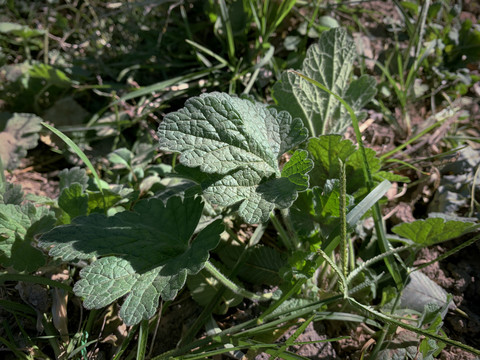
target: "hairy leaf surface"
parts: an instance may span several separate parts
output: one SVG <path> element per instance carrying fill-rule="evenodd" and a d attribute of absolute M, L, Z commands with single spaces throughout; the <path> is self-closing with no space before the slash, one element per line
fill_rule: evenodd
<path fill-rule="evenodd" d="M 81 271 L 81 280 L 75 284 L 74 290 L 77 295 L 85 298 L 85 307 L 90 308 L 102 308 L 122 296 L 127 295 L 120 312 L 121 316 L 127 325 L 133 325 L 154 315 L 160 296 L 165 300 L 172 300 L 183 286 L 188 274 L 194 274 L 201 270 L 208 259 L 210 250 L 216 247 L 224 227 L 219 219 L 203 229 L 192 242 L 192 237 L 202 214 L 203 204 L 200 198 L 187 198 L 183 201 L 178 197 L 171 197 L 165 205 L 160 199 L 151 199 L 138 202 L 133 212 L 121 212 L 109 217 L 97 214 L 75 218 L 70 225 L 57 227 L 42 236 L 40 240 L 41 247 L 50 248 L 50 255 L 68 261 L 101 257 Z"/>
<path fill-rule="evenodd" d="M 36 207 L 29 202 L 24 205 L 8 204 L 0 204 L 0 264 L 5 267 L 11 266 L 18 271 L 22 271 L 31 272 L 36 270 L 44 264 L 45 260 L 42 252 L 31 245 L 34 235 L 47 231 L 53 227 L 55 220 L 52 213 L 45 207 Z"/>
<path fill-rule="evenodd" d="M 0 177 L 0 204 L 9 204 L 20 205 L 24 198 L 24 194 L 21 185 L 14 184 L 7 182 L 2 182 Z"/>
<path fill-rule="evenodd" d="M 409 223 L 403 223 L 392 228 L 393 232 L 398 235 L 409 239 L 422 246 L 428 246 L 456 238 L 474 229 L 474 223 L 468 222 L 451 220 L 447 221 L 442 218 L 431 217 L 424 220 L 419 220 Z"/>
<path fill-rule="evenodd" d="M 84 168 L 76 167 L 72 167 L 74 168 L 61 170 L 58 176 L 59 176 L 59 187 L 61 192 L 64 189 L 69 187 L 73 184 L 76 183 L 80 184 L 83 191 L 87 190 L 88 178 L 87 174 Z"/>
<path fill-rule="evenodd" d="M 210 202 L 223 206 L 235 206 L 239 214 L 247 223 L 265 222 L 275 206 L 282 208 L 290 206 L 297 196 L 297 192 L 305 190 L 308 186 L 308 173 L 313 166 L 305 151 L 297 151 L 281 171 L 279 164 L 280 157 L 306 139 L 308 134 L 300 119 L 294 119 L 285 111 L 278 112 L 260 103 L 235 97 L 222 93 L 210 93 L 191 98 L 185 103 L 185 107 L 166 116 L 160 125 L 158 131 L 161 150 L 181 152 L 180 163 L 188 167 L 197 167 L 208 176 L 203 176 L 200 180 L 205 196 Z"/>
<path fill-rule="evenodd" d="M 16 114 L 0 113 L 0 157 L 3 164 L 6 169 L 11 170 L 15 169 L 19 164 L 21 159 L 26 156 L 28 150 L 34 148 L 37 144 L 39 136 L 38 133 L 41 128 L 40 122 L 43 120 L 34 114 L 24 113 L 14 113 Z"/>
<path fill-rule="evenodd" d="M 340 175 L 340 170 L 339 159 L 346 165 L 347 187 L 347 192 L 351 194 L 366 186 L 363 170 L 363 158 L 360 150 L 349 140 L 344 140 L 340 135 L 332 134 L 309 139 L 307 149 L 314 164 L 313 170 L 309 173 L 310 177 L 310 186 L 320 186 L 322 189 L 328 179 L 338 179 Z M 385 179 L 392 181 L 398 181 L 409 182 L 409 179 L 395 174 L 380 171 L 381 166 L 380 161 L 373 149 L 365 148 L 365 153 L 370 170 L 374 179 L 380 182 Z"/>
<path fill-rule="evenodd" d="M 354 110 L 358 111 L 376 95 L 376 85 L 374 79 L 365 75 L 349 83 L 353 62 L 356 55 L 355 45 L 344 28 L 335 28 L 323 33 L 318 43 L 313 45 L 307 50 L 307 54 L 300 72 L 312 79 L 324 85 L 334 93 L 345 99 Z M 330 94 L 313 85 L 291 72 L 284 72 L 279 80 L 273 87 L 273 96 L 279 108 L 290 112 L 292 116 L 301 118 L 309 130 L 312 136 L 316 136 L 329 133 L 343 133 L 349 123 L 349 116 L 338 100 Z"/>

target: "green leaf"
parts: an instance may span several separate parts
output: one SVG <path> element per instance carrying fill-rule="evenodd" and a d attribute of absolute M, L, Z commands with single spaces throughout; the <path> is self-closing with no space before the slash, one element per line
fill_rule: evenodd
<path fill-rule="evenodd" d="M 26 156 L 28 150 L 36 147 L 39 137 L 38 133 L 41 129 L 40 122 L 43 120 L 34 114 L 22 113 L 9 114 L 7 113 L 0 113 L 0 156 L 4 167 L 8 170 L 14 170 L 19 164 L 21 159 Z"/>
<path fill-rule="evenodd" d="M 331 217 L 340 218 L 340 181 L 337 179 L 327 180 L 324 188 L 321 193 L 319 188 L 314 188 L 313 190 L 315 198 L 315 210 L 317 214 L 326 220 Z M 347 210 L 353 206 L 354 202 L 353 197 L 347 194 Z M 321 224 L 324 221 L 320 221 Z"/>
<path fill-rule="evenodd" d="M 392 228 L 393 232 L 398 235 L 411 240 L 417 244 L 423 246 L 428 246 L 436 244 L 459 237 L 470 231 L 474 228 L 474 223 L 454 220 L 447 221 L 441 218 L 432 218 L 434 217 L 423 220 L 417 220 L 411 223 L 403 223 Z"/>
<path fill-rule="evenodd" d="M 106 213 L 107 210 L 119 203 L 122 199 L 122 195 L 114 192 L 110 190 L 103 190 L 103 193 L 96 191 L 88 192 L 88 214 L 95 213 L 95 212 L 102 213 Z M 128 188 L 124 190 L 129 190 Z"/>
<path fill-rule="evenodd" d="M 53 227 L 55 219 L 50 211 L 45 207 L 35 207 L 31 202 L 24 205 L 4 204 L 0 204 L 0 262 L 3 267 L 7 267 L 12 266 L 15 270 L 20 271 L 31 272 L 36 270 L 44 264 L 45 260 L 42 252 L 32 246 L 31 243 L 35 235 L 47 231 Z"/>
<path fill-rule="evenodd" d="M 0 204 L 8 204 L 19 205 L 23 202 L 24 194 L 21 186 L 16 184 L 12 184 L 8 182 L 2 182 L 0 177 Z"/>
<path fill-rule="evenodd" d="M 206 198 L 211 202 L 223 206 L 236 206 L 239 214 L 247 223 L 265 222 L 275 206 L 282 208 L 290 206 L 297 196 L 297 192 L 305 189 L 308 184 L 308 173 L 312 165 L 306 153 L 300 152 L 292 155 L 293 163 L 285 166 L 283 174 L 279 166 L 280 157 L 306 139 L 308 135 L 300 119 L 294 119 L 285 111 L 279 112 L 264 105 L 250 100 L 233 97 L 224 93 L 210 93 L 189 99 L 179 111 L 168 114 L 160 125 L 158 131 L 161 150 L 181 152 L 180 163 L 188 167 L 197 167 L 209 176 L 200 181 Z"/>
<path fill-rule="evenodd" d="M 84 185 L 74 181 L 69 187 L 63 189 L 60 194 L 58 201 L 59 207 L 64 211 L 64 215 L 61 220 L 65 224 L 69 224 L 74 217 L 83 216 L 93 213 L 105 213 L 111 208 L 121 201 L 128 201 L 125 197 L 125 200 L 121 195 L 111 190 L 105 190 L 101 193 L 97 191 L 84 191 Z"/>
<path fill-rule="evenodd" d="M 200 306 L 207 306 L 213 298 L 223 286 L 217 279 L 208 272 L 202 269 L 198 274 L 190 276 L 187 278 L 186 282 L 192 297 Z M 243 299 L 243 297 L 226 288 L 220 297 L 219 302 L 213 311 L 215 314 L 225 314 L 231 306 L 232 307 L 237 306 Z M 222 270 L 222 268 L 219 264 L 215 264 L 215 266 Z"/>
<path fill-rule="evenodd" d="M 347 192 L 352 193 L 361 188 L 366 186 L 366 181 L 363 170 L 363 165 L 364 159 L 359 148 L 348 159 L 346 163 L 347 190 Z M 373 149 L 369 148 L 365 148 L 365 153 L 367 162 L 372 176 L 376 175 L 381 168 L 380 159 L 376 157 L 376 153 Z"/>
<path fill-rule="evenodd" d="M 33 29 L 27 26 L 9 22 L 0 22 L 0 33 L 8 34 L 10 33 L 16 36 L 23 37 L 21 38 L 27 39 L 31 37 L 39 36 L 44 35 L 45 31 L 40 29 Z"/>
<path fill-rule="evenodd" d="M 178 197 L 171 197 L 166 204 L 154 198 L 137 202 L 133 212 L 121 212 L 109 217 L 99 214 L 75 218 L 71 224 L 57 227 L 42 236 L 39 244 L 45 248 L 50 248 L 49 255 L 68 261 L 101 257 L 80 272 L 81 278 L 74 286 L 74 292 L 85 299 L 84 305 L 88 308 L 101 308 L 127 294 L 119 314 L 127 325 L 134 325 L 153 316 L 156 310 L 160 296 L 165 300 L 172 300 L 183 286 L 188 274 L 196 274 L 202 269 L 209 256 L 209 251 L 218 244 L 220 234 L 224 228 L 220 220 L 215 221 L 203 229 L 195 238 L 191 240 L 203 210 L 203 204 L 200 198 L 187 198 L 183 201 Z"/>
<path fill-rule="evenodd" d="M 336 28 L 322 33 L 318 43 L 311 46 L 308 50 L 300 72 L 312 79 L 324 85 L 334 93 L 345 99 L 350 106 L 357 112 L 374 97 L 376 91 L 375 80 L 365 75 L 349 84 L 350 75 L 356 52 L 355 44 L 344 28 Z M 313 137 L 329 133 L 343 133 L 350 122 L 350 117 L 336 98 L 290 72 L 284 72 L 279 80 L 273 87 L 273 96 L 279 109 L 288 111 L 295 117 L 301 118 Z"/>
<path fill-rule="evenodd" d="M 314 234 L 317 229 L 318 231 L 317 221 L 314 207 L 315 203 L 313 190 L 307 190 L 307 191 L 300 193 L 296 200 L 289 209 L 290 217 L 294 228 L 296 233 L 300 236 L 310 236 Z"/>
<path fill-rule="evenodd" d="M 60 87 L 70 87 L 73 81 L 62 71 L 50 65 L 42 63 L 35 63 L 29 71 L 29 75 L 33 78 L 38 78 L 47 81 L 49 84 Z"/>
<path fill-rule="evenodd" d="M 65 169 L 60 172 L 58 176 L 60 180 L 59 185 L 60 190 L 70 187 L 71 184 L 77 183 L 81 185 L 83 190 L 86 190 L 89 178 L 88 177 L 85 170 L 79 167 L 74 167 L 70 169 Z"/>
<path fill-rule="evenodd" d="M 354 144 L 348 140 L 342 140 L 341 135 L 325 135 L 317 138 L 310 138 L 307 145 L 307 149 L 314 163 L 314 167 L 310 174 L 312 186 L 318 186 L 323 188 L 327 179 L 339 179 L 340 171 L 339 159 L 344 163 L 356 150 Z"/>
<path fill-rule="evenodd" d="M 282 281 L 279 275 L 279 272 L 282 267 L 286 265 L 286 258 L 279 251 L 269 247 L 258 245 L 249 250 L 242 264 L 237 273 L 237 275 L 241 280 L 258 285 L 279 285 Z M 230 267 L 234 266 L 237 260 L 243 251 L 242 247 L 230 245 L 224 247 L 219 251 L 219 255 L 223 262 Z"/>
<path fill-rule="evenodd" d="M 285 112 L 278 113 L 262 104 L 245 99 L 237 98 L 224 93 L 210 93 L 191 98 L 185 103 L 185 107 L 175 112 L 166 115 L 158 130 L 160 146 L 163 150 L 181 152 L 182 156 L 180 162 L 186 166 L 193 167 L 200 166 L 201 170 L 207 173 L 215 173 L 224 174 L 240 168 L 254 168 L 259 172 L 268 176 L 279 172 L 278 165 L 278 159 L 281 155 L 306 139 L 307 133 L 299 120 L 291 118 L 289 114 Z"/>
<path fill-rule="evenodd" d="M 88 205 L 88 196 L 84 192 L 82 186 L 78 183 L 74 183 L 67 188 L 64 188 L 61 192 L 58 201 L 58 206 L 68 215 L 63 220 L 64 223 L 70 223 L 71 219 L 83 215 L 87 215 Z"/>
<path fill-rule="evenodd" d="M 340 184 L 338 179 L 327 179 L 323 189 L 315 186 L 308 191 L 301 194 L 301 195 L 290 209 L 293 225 L 299 235 L 313 235 L 314 231 L 326 236 L 339 227 L 340 211 Z M 354 198 L 347 194 L 347 210 L 354 206 Z"/>
<path fill-rule="evenodd" d="M 281 175 L 283 178 L 287 178 L 292 183 L 296 185 L 297 191 L 305 191 L 309 186 L 309 176 L 306 174 L 311 171 L 313 167 L 313 163 L 308 157 L 308 152 L 301 150 L 299 150 L 294 152 L 294 153 L 288 162 L 284 166 L 282 170 Z"/>
<path fill-rule="evenodd" d="M 369 193 L 350 211 L 348 213 L 346 217 L 348 227 L 354 228 L 358 222 L 386 193 L 390 188 L 391 184 L 388 180 L 384 180 L 378 185 Z M 335 249 L 339 242 L 340 238 L 338 235 L 340 234 L 340 227 L 338 224 L 337 227 L 326 236 L 329 239 L 333 239 L 329 243 L 325 245 L 325 252 L 329 253 Z"/>
<path fill-rule="evenodd" d="M 387 180 L 391 182 L 401 182 L 408 183 L 411 181 L 408 177 L 396 174 L 386 171 L 378 171 L 373 175 L 375 180 Z"/>
<path fill-rule="evenodd" d="M 363 171 L 363 158 L 360 150 L 356 148 L 350 140 L 343 140 L 340 135 L 331 134 L 309 139 L 307 147 L 310 157 L 314 163 L 314 168 L 309 174 L 311 187 L 316 186 L 323 188 L 328 179 L 338 179 L 340 175 L 339 159 L 345 164 L 346 168 L 347 186 L 347 192 L 351 194 L 357 192 L 362 193 L 362 188 L 366 188 L 366 183 Z M 375 179 L 379 182 L 384 180 L 395 181 L 409 181 L 409 179 L 404 177 L 380 170 L 380 160 L 373 149 L 365 148 L 366 157 L 370 169 Z"/>
<path fill-rule="evenodd" d="M 120 165 L 121 168 L 125 168 L 129 169 L 131 168 L 131 164 L 134 157 L 134 154 L 129 150 L 125 148 L 121 148 L 117 149 L 108 155 L 108 160 L 114 164 L 116 165 Z"/>
<path fill-rule="evenodd" d="M 352 81 L 349 86 L 343 99 L 355 110 L 360 110 L 374 98 L 377 92 L 376 87 L 376 82 L 374 78 L 365 74 L 360 77 Z"/>

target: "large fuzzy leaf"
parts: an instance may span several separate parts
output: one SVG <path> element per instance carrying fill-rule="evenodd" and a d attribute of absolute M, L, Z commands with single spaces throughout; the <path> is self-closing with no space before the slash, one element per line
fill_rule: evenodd
<path fill-rule="evenodd" d="M 349 83 L 353 62 L 356 55 L 354 42 L 343 28 L 336 28 L 322 33 L 318 43 L 311 46 L 308 50 L 300 72 L 325 86 L 334 93 L 344 98 L 354 110 L 358 111 L 375 96 L 376 92 L 375 80 L 368 76 L 363 76 Z M 273 87 L 273 96 L 279 108 L 288 111 L 295 117 L 301 118 L 309 130 L 312 136 L 316 136 L 329 133 L 343 133 L 349 123 L 349 116 L 338 100 L 328 93 L 322 90 L 291 72 L 284 72 L 279 80 Z"/>
<path fill-rule="evenodd" d="M 50 255 L 68 261 L 101 257 L 81 271 L 81 280 L 75 284 L 74 291 L 77 295 L 85 298 L 84 306 L 88 308 L 102 308 L 122 296 L 127 295 L 119 314 L 127 325 L 133 325 L 154 315 L 160 296 L 165 300 L 172 300 L 183 286 L 188 274 L 194 274 L 201 270 L 208 259 L 210 250 L 216 247 L 224 227 L 219 219 L 203 229 L 192 242 L 192 237 L 202 214 L 203 204 L 200 198 L 187 198 L 183 201 L 178 197 L 171 197 L 165 205 L 160 199 L 151 199 L 138 202 L 133 212 L 122 212 L 110 217 L 98 214 L 75 218 L 72 224 L 55 228 L 41 237 L 40 245 L 45 248 L 49 248 Z"/>
<path fill-rule="evenodd" d="M 247 223 L 265 222 L 275 206 L 282 208 L 290 206 L 297 196 L 297 192 L 305 190 L 308 186 L 308 173 L 313 166 L 305 151 L 297 151 L 281 171 L 279 161 L 281 156 L 305 140 L 308 134 L 300 119 L 293 119 L 286 111 L 278 112 L 252 100 L 235 97 L 222 93 L 210 93 L 191 98 L 185 103 L 185 107 L 166 116 L 158 129 L 160 148 L 165 151 L 181 152 L 180 162 L 187 167 L 197 167 L 208 176 L 202 177 L 201 181 L 204 194 L 212 203 L 224 206 L 236 206 L 239 214 Z"/>
<path fill-rule="evenodd" d="M 35 248 L 31 245 L 34 235 L 47 231 L 53 227 L 55 220 L 52 213 L 45 207 L 36 207 L 32 204 L 28 203 L 24 205 L 8 204 L 0 204 L 0 264 L 5 267 L 12 267 L 18 271 L 22 271 L 31 272 L 36 270 L 44 264 L 45 260 L 42 252 Z"/>
<path fill-rule="evenodd" d="M 0 113 L 0 157 L 3 164 L 6 169 L 11 170 L 15 169 L 19 164 L 21 159 L 26 156 L 28 150 L 34 148 L 37 144 L 39 136 L 38 133 L 41 128 L 40 122 L 43 120 L 34 114 L 22 113 L 9 114 L 7 113 Z"/>

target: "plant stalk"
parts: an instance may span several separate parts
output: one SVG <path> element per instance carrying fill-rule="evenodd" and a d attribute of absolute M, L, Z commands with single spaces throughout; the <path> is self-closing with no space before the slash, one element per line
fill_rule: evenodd
<path fill-rule="evenodd" d="M 221 283 L 236 294 L 250 299 L 256 301 L 267 301 L 272 299 L 273 293 L 267 293 L 260 295 L 258 295 L 240 287 L 236 284 L 230 280 L 224 275 L 208 260 L 205 264 L 205 269 Z"/>

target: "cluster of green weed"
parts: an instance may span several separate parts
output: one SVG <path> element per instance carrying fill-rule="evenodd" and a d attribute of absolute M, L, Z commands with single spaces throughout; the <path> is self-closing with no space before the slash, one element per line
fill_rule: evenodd
<path fill-rule="evenodd" d="M 448 338 L 442 328 L 447 311 L 455 308 L 450 295 L 418 271 L 426 265 L 413 266 L 419 250 L 465 235 L 467 241 L 443 255 L 443 259 L 478 240 L 478 206 L 473 195 L 470 219 L 436 214 L 386 230 L 380 204 L 393 183 L 409 183 L 413 166 L 401 156 L 404 148 L 413 145 L 463 111 L 455 97 L 467 97 L 479 76 L 469 69 L 479 59 L 480 31 L 472 21 L 459 19 L 460 7 L 444 2 L 404 2 L 395 5 L 403 21 L 387 24 L 394 46 L 370 69 L 351 35 L 370 14 L 340 3 L 332 5 L 297 1 L 91 2 L 54 1 L 47 3 L 6 0 L 1 5 L 5 11 L 0 19 L 1 110 L 0 117 L 0 282 L 12 295 L 0 299 L 0 305 L 7 315 L 0 333 L 0 342 L 17 358 L 85 358 L 100 348 L 112 358 L 137 357 L 199 359 L 227 353 L 241 356 L 264 352 L 281 359 L 305 359 L 290 350 L 304 330 L 313 322 L 339 320 L 349 323 L 366 323 L 375 334 L 376 345 L 367 353 L 372 358 L 394 355 L 410 358 L 435 358 L 447 344 L 479 355 L 478 349 Z M 42 135 L 42 142 L 72 165 L 58 173 L 58 197 L 38 196 L 24 193 L 20 185 L 8 182 L 3 170 L 14 173 L 28 153 L 37 146 Z M 176 347 L 154 354 L 157 327 L 164 313 L 173 312 L 177 300 L 192 297 L 202 309 Z M 365 145 L 359 124 L 367 118 L 367 110 L 380 112 L 404 140 L 382 155 Z M 131 331 L 110 348 L 100 344 L 103 326 L 98 321 L 99 313 L 107 323 L 117 316 Z M 241 305 L 252 304 L 259 315 L 221 330 L 214 319 Z M 24 283 L 52 290 L 52 307 L 40 308 L 27 296 Z M 431 116 L 421 125 L 411 121 L 411 107 L 428 99 Z M 73 320 L 60 314 L 81 298 L 87 316 Z M 22 321 L 36 322 L 47 337 L 38 341 Z M 412 331 L 407 341 L 399 345 L 393 342 L 397 327 Z M 447 152 L 463 142 L 461 136 L 444 145 Z M 292 325 L 298 328 L 286 341 L 277 341 Z M 362 221 L 373 219 L 373 231 L 366 231 Z M 357 21 L 344 25 L 339 20 L 347 14 Z M 68 274 L 60 280 L 51 277 L 64 271 Z M 356 142 L 343 138 L 348 130 Z M 251 232 L 239 235 L 246 226 Z"/>

